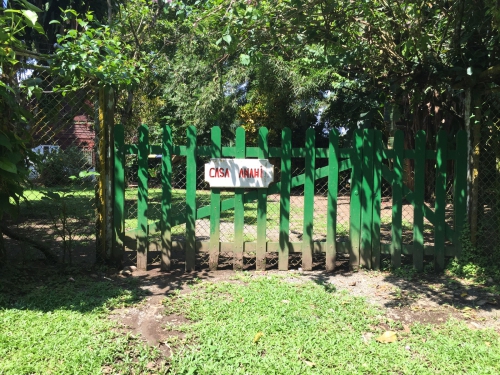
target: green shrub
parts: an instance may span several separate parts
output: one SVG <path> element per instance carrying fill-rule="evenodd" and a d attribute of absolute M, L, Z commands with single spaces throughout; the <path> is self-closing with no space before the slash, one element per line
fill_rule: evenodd
<path fill-rule="evenodd" d="M 85 154 L 78 148 L 73 146 L 64 150 L 49 153 L 43 156 L 39 166 L 40 173 L 39 178 L 40 183 L 47 187 L 66 185 L 72 180 L 68 177 L 78 175 L 79 171 L 86 170 L 91 167 Z"/>

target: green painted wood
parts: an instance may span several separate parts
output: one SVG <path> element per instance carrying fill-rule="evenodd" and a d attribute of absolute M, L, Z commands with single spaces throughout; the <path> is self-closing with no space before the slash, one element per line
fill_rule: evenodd
<path fill-rule="evenodd" d="M 171 253 L 172 249 L 171 228 L 171 220 L 172 182 L 172 164 L 171 160 L 172 156 L 172 132 L 169 126 L 163 126 L 162 147 L 162 153 L 161 174 L 162 188 L 161 211 L 161 220 L 160 224 L 162 244 L 161 257 L 161 270 L 168 271 L 171 269 Z"/>
<path fill-rule="evenodd" d="M 351 157 L 352 172 L 351 173 L 351 190 L 350 213 L 350 225 L 349 229 L 351 246 L 350 256 L 349 258 L 350 268 L 355 270 L 359 268 L 360 260 L 361 221 L 361 211 L 362 207 L 361 198 L 362 162 L 363 152 L 363 131 L 359 129 L 354 132 L 353 147 Z"/>
<path fill-rule="evenodd" d="M 145 125 L 141 125 L 138 130 L 138 192 L 137 209 L 138 221 L 137 244 L 137 268 L 141 270 L 147 270 L 148 238 L 148 141 L 148 127 Z"/>
<path fill-rule="evenodd" d="M 336 255 L 337 251 L 336 246 L 337 205 L 338 185 L 339 160 L 337 155 L 338 149 L 339 132 L 335 129 L 331 129 L 329 135 L 329 147 L 328 184 L 327 220 L 326 252 L 325 253 L 326 263 L 325 267 L 327 272 L 331 272 L 335 269 Z"/>
<path fill-rule="evenodd" d="M 414 206 L 414 217 L 413 240 L 413 266 L 419 271 L 423 271 L 424 241 L 424 226 L 425 206 L 424 202 L 425 182 L 425 161 L 426 135 L 425 131 L 422 130 L 417 132 L 415 140 L 414 178 L 414 190 L 413 194 Z"/>
<path fill-rule="evenodd" d="M 372 269 L 379 270 L 381 266 L 381 247 L 380 237 L 381 215 L 381 210 L 382 176 L 381 178 L 382 170 L 383 148 L 382 133 L 378 130 L 374 130 L 374 149 L 373 172 L 373 201 L 372 224 L 372 257 L 371 261 L 372 265 Z"/>
<path fill-rule="evenodd" d="M 197 209 L 196 219 L 201 219 L 210 216 L 211 208 L 210 204 Z M 171 225 L 172 227 L 186 223 L 186 218 L 185 214 L 179 214 L 171 217 Z M 234 198 L 230 199 L 221 200 L 221 212 L 234 209 Z M 291 178 L 291 189 L 303 185 L 305 178 L 303 174 Z M 244 194 L 244 203 L 251 203 L 257 200 L 258 197 L 255 189 Z M 277 183 L 271 184 L 267 191 L 268 195 L 281 193 L 281 182 Z M 316 169 L 315 174 L 316 179 L 327 177 L 329 167 L 327 166 Z M 351 169 L 352 167 L 350 158 L 339 162 L 339 172 Z M 156 233 L 160 231 L 160 220 L 149 225 L 148 232 L 150 234 Z M 391 171 L 385 170 L 386 166 L 383 166 L 383 171 L 384 176 L 388 181 L 392 181 Z M 137 229 L 131 229 L 126 232 L 129 235 L 136 235 Z M 429 212 L 433 214 L 433 211 L 429 209 Z M 414 204 L 411 199 L 409 203 Z M 412 193 L 409 193 L 411 198 L 412 199 Z M 429 220 L 433 220 L 433 216 Z"/>
<path fill-rule="evenodd" d="M 406 185 L 403 185 L 403 195 L 408 202 L 415 208 L 414 193 L 413 191 L 409 189 Z M 426 205 L 424 205 L 424 217 L 431 223 L 429 224 L 435 225 L 435 212 Z M 394 180 L 393 173 L 389 170 L 387 166 L 383 165 L 382 168 L 382 172 L 383 178 L 387 180 L 388 182 L 392 184 Z M 446 222 L 445 227 L 446 239 L 449 241 L 453 241 L 454 231 Z"/>
<path fill-rule="evenodd" d="M 288 270 L 289 246 L 289 228 L 290 206 L 291 180 L 291 131 L 288 127 L 282 130 L 281 159 L 281 171 L 280 194 L 280 228 L 279 239 L 280 249 L 278 263 L 278 270 Z"/>
<path fill-rule="evenodd" d="M 374 175 L 373 171 L 374 149 L 374 133 L 373 129 L 363 129 L 363 136 L 362 174 L 361 195 L 361 230 L 360 253 L 359 263 L 361 267 L 368 268 L 368 269 L 372 268 L 372 245 L 373 205 L 373 196 L 374 192 L 373 187 Z"/>
<path fill-rule="evenodd" d="M 196 128 L 190 125 L 187 129 L 187 144 L 186 167 L 186 259 L 185 268 L 188 273 L 195 270 L 195 245 L 196 239 L 195 235 L 196 217 L 196 145 L 197 141 L 196 134 Z"/>
<path fill-rule="evenodd" d="M 404 134 L 401 130 L 397 130 L 394 136 L 393 151 L 394 149 L 393 166 L 393 172 L 394 178 L 392 184 L 392 238 L 390 251 L 391 255 L 391 261 L 392 267 L 397 268 L 401 267 L 402 236 L 402 220 L 403 198 L 403 172 L 404 150 Z"/>
<path fill-rule="evenodd" d="M 221 207 L 220 188 L 211 188 L 210 209 L 210 240 L 209 263 L 209 268 L 213 271 L 217 269 L 220 250 L 220 219 Z M 211 158 L 222 158 L 221 133 L 221 128 L 215 125 L 211 130 Z"/>
<path fill-rule="evenodd" d="M 312 270 L 313 256 L 313 249 L 314 213 L 315 175 L 314 177 L 316 159 L 314 145 L 315 147 L 315 129 L 309 128 L 306 132 L 305 149 L 306 147 L 305 162 L 304 202 L 303 219 L 303 235 L 302 239 L 303 243 L 302 254 L 302 267 L 304 271 Z"/>
<path fill-rule="evenodd" d="M 234 198 L 235 203 L 234 214 L 234 236 L 233 265 L 234 270 L 243 270 L 244 236 L 244 188 L 236 188 Z M 239 126 L 236 130 L 236 140 L 235 145 L 236 151 L 235 156 L 237 159 L 241 159 L 245 158 L 245 129 Z"/>
<path fill-rule="evenodd" d="M 457 249 L 457 255 L 458 257 L 461 253 L 462 248 L 460 239 L 467 217 L 467 170 L 468 160 L 467 149 L 468 151 L 467 142 L 467 133 L 461 129 L 457 134 L 456 139 L 456 154 L 455 169 L 454 192 L 454 234 L 453 243 Z"/>
<path fill-rule="evenodd" d="M 114 154 L 114 176 L 115 190 L 114 213 L 114 225 L 115 239 L 114 243 L 115 249 L 113 252 L 113 257 L 117 264 L 121 264 L 123 259 L 124 251 L 125 207 L 125 173 L 124 134 L 124 128 L 120 123 L 114 127 L 114 145 L 115 149 Z"/>
<path fill-rule="evenodd" d="M 434 262 L 436 270 L 440 271 L 444 269 L 445 225 L 446 192 L 447 174 L 447 150 L 448 146 L 447 139 L 447 133 L 443 130 L 438 132 L 436 143 L 436 167 L 435 206 L 435 210 L 436 223 L 434 227 L 435 231 L 435 249 Z"/>
<path fill-rule="evenodd" d="M 265 270 L 266 266 L 266 261 L 267 235 L 266 231 L 267 223 L 267 189 L 263 188 L 261 189 L 257 189 L 257 244 L 256 253 L 256 270 Z M 267 137 L 268 139 L 268 129 L 262 126 L 259 130 L 259 136 L 258 140 L 259 148 L 259 153 L 258 155 L 259 159 L 267 159 L 269 153 Z"/>

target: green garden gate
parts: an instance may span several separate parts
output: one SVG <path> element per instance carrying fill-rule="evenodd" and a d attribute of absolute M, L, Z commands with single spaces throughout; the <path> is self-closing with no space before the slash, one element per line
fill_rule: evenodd
<path fill-rule="evenodd" d="M 291 129 L 282 129 L 281 147 L 268 147 L 268 129 L 260 128 L 256 147 L 246 146 L 245 130 L 238 127 L 233 147 L 222 147 L 220 127 L 212 127 L 210 145 L 197 145 L 196 127 L 187 127 L 186 145 L 173 145 L 171 127 L 164 127 L 162 145 L 148 145 L 148 126 L 140 126 L 137 145 L 125 145 L 122 125 L 115 127 L 115 232 L 118 245 L 136 252 L 138 269 L 147 269 L 149 250 L 160 251 L 162 269 L 170 269 L 173 254 L 183 253 L 186 271 L 194 270 L 200 254 L 205 256 L 210 270 L 217 270 L 220 254 L 230 254 L 235 271 L 244 268 L 244 258 L 254 257 L 256 270 L 264 270 L 271 254 L 276 254 L 278 270 L 288 270 L 291 256 L 300 256 L 302 270 L 312 270 L 314 255 L 321 254 L 327 271 L 334 270 L 337 253 L 349 254 L 350 267 L 381 268 L 382 255 L 390 255 L 391 266 L 400 267 L 402 255 L 412 255 L 414 268 L 423 270 L 425 255 L 433 257 L 435 268 L 443 269 L 446 256 L 457 256 L 460 251 L 459 239 L 466 216 L 467 134 L 462 131 L 449 140 L 445 131 L 438 132 L 435 150 L 426 149 L 426 132 L 417 132 L 414 150 L 404 149 L 403 132 L 396 131 L 391 149 L 384 146 L 381 131 L 369 129 L 355 131 L 351 148 L 339 148 L 339 133 L 333 129 L 329 134 L 329 148 L 317 148 L 314 129 L 307 129 L 304 147 L 292 148 Z M 196 160 L 211 158 L 256 158 L 273 160 L 279 178 L 267 188 L 253 189 L 237 188 L 228 192 L 219 188 L 196 190 L 200 183 Z M 339 181 L 339 175 L 346 172 L 350 175 L 349 191 L 344 200 L 349 200 L 348 231 L 343 237 L 338 235 L 339 186 L 347 186 L 346 181 Z M 324 205 L 327 213 L 322 218 L 326 235 L 319 240 L 314 235 L 319 215 L 315 211 L 315 183 L 326 178 Z M 161 188 L 153 190 L 147 188 L 152 174 L 147 162 L 151 155 L 161 155 Z M 137 187 L 125 184 L 125 161 L 127 155 L 137 155 Z M 181 189 L 175 187 L 173 179 L 173 160 L 180 157 L 185 161 L 185 178 Z M 246 214 L 251 203 L 256 223 L 256 238 L 248 242 L 244 237 Z M 221 216 L 234 212 L 231 241 L 221 241 Z M 279 213 L 273 214 L 280 233 L 274 241 L 265 235 L 272 222 L 268 217 L 268 207 L 279 207 Z M 209 238 L 196 238 L 196 222 L 209 220 Z M 295 188 L 301 188 L 302 210 L 290 212 Z M 302 232 L 291 241 L 290 221 L 301 221 Z M 303 159 L 304 172 L 292 176 L 292 160 Z M 425 200 L 426 186 L 433 183 L 433 201 Z M 182 236 L 173 240 L 172 232 L 182 225 Z M 413 173 L 414 189 L 407 187 L 408 173 Z M 182 209 L 175 211 L 172 207 L 181 197 Z M 409 212 L 411 219 L 403 221 L 403 211 Z M 430 180 L 426 168 L 435 169 Z M 382 185 L 389 187 L 390 193 L 382 193 Z M 384 238 L 390 238 L 381 242 L 381 225 Z"/>

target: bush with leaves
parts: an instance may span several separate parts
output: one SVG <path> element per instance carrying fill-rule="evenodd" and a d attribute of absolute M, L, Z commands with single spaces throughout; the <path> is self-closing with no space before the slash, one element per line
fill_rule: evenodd
<path fill-rule="evenodd" d="M 91 166 L 85 154 L 78 148 L 73 146 L 66 149 L 48 153 L 42 157 L 38 164 L 38 166 L 40 173 L 38 180 L 41 184 L 47 187 L 54 186 L 66 185 L 71 181 L 70 176 L 77 175 L 80 171 L 89 169 Z"/>

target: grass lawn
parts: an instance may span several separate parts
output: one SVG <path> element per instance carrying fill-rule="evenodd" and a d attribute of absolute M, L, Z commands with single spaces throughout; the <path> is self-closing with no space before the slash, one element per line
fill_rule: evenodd
<path fill-rule="evenodd" d="M 59 274 L 48 275 L 42 279 L 32 278 L 29 274 L 17 273 L 9 276 L 2 275 L 0 287 L 0 375 L 41 374 L 100 374 L 104 373 L 137 374 L 149 373 L 148 369 L 158 356 L 158 351 L 146 346 L 130 335 L 119 333 L 115 325 L 107 317 L 111 309 L 136 303 L 141 299 L 143 292 L 135 284 L 120 285 L 115 281 L 103 279 L 97 280 L 81 274 L 73 274 L 74 281 L 70 281 L 68 274 Z"/>
<path fill-rule="evenodd" d="M 413 374 L 500 374 L 500 338 L 493 330 L 470 330 L 464 323 L 452 320 L 441 326 L 415 324 L 405 331 L 399 323 L 387 321 L 381 312 L 361 299 L 335 291 L 333 286 L 277 277 L 254 277 L 242 274 L 237 282 L 201 282 L 192 286 L 192 293 L 174 295 L 164 301 L 168 314 L 179 314 L 189 319 L 191 323 L 169 328 L 186 334 L 183 339 L 173 336 L 169 345 L 177 349 L 171 361 L 171 373 L 176 374 Z M 395 331 L 398 341 L 390 343 L 381 343 L 375 340 L 387 330 Z"/>

